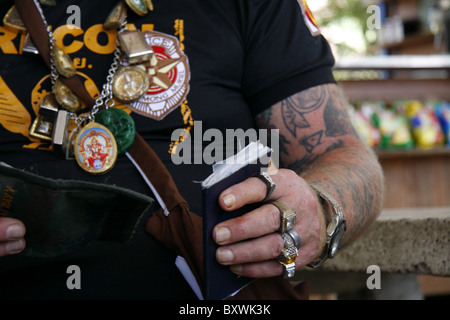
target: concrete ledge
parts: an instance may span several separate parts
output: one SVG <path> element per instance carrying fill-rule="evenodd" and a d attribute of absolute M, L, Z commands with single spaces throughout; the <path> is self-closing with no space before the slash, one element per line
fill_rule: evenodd
<path fill-rule="evenodd" d="M 366 273 L 368 265 L 378 265 L 383 273 L 410 273 L 443 276 L 450 276 L 450 206 L 442 208 L 417 208 L 385 209 L 368 231 L 355 242 L 343 248 L 334 259 L 330 259 L 319 269 L 329 272 L 333 271 Z"/>

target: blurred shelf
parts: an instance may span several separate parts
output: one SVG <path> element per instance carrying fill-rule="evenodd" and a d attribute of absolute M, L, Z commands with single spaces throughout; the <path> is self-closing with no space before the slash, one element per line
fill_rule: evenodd
<path fill-rule="evenodd" d="M 383 45 L 384 48 L 390 50 L 395 49 L 399 49 L 403 47 L 411 47 L 424 45 L 429 45 L 432 47 L 435 40 L 436 35 L 429 33 L 417 33 L 419 34 L 414 34 L 406 36 L 403 40 L 399 42 L 387 43 Z"/>
<path fill-rule="evenodd" d="M 427 149 L 422 148 L 402 149 L 376 149 L 375 151 L 378 156 L 382 159 L 396 158 L 399 157 L 403 158 L 408 157 L 433 157 L 437 156 L 442 157 L 446 157 L 450 156 L 450 147 L 441 146 L 439 147 L 435 147 Z"/>
<path fill-rule="evenodd" d="M 348 99 L 353 100 L 369 99 L 389 101 L 397 99 L 438 99 L 450 101 L 450 79 L 395 79 L 379 80 L 357 81 L 340 81 L 339 84 L 345 93 Z"/>
<path fill-rule="evenodd" d="M 336 60 L 335 70 L 402 70 L 406 69 L 411 70 L 420 70 L 424 69 L 431 70 L 435 70 L 450 69 L 450 55 L 394 55 L 384 56 L 378 56 L 352 57 L 342 57 Z"/>

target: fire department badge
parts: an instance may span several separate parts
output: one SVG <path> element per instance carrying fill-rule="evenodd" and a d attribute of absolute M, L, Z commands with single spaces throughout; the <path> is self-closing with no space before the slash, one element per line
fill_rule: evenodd
<path fill-rule="evenodd" d="M 131 110 L 142 115 L 158 120 L 162 119 L 179 106 L 185 98 L 189 90 L 190 71 L 187 56 L 182 52 L 177 38 L 161 33 L 152 31 L 148 31 L 143 34 L 148 44 L 152 47 L 154 54 L 152 58 L 144 64 L 150 81 L 150 86 L 146 93 L 138 100 L 127 105 Z"/>

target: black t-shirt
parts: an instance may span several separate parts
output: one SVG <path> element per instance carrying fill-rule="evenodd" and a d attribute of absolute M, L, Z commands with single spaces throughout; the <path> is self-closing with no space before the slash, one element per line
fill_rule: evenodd
<path fill-rule="evenodd" d="M 212 171 L 205 163 L 176 165 L 170 159 L 174 144 L 170 137 L 175 129 L 185 128 L 194 132 L 192 123 L 201 124 L 202 133 L 211 128 L 221 130 L 254 127 L 254 116 L 279 101 L 295 93 L 313 86 L 334 81 L 330 70 L 334 61 L 327 43 L 321 35 L 313 35 L 299 2 L 295 0 L 169 0 L 153 0 L 155 10 L 141 17 L 128 10 L 129 29 L 152 30 L 177 38 L 190 66 L 189 92 L 182 105 L 169 113 L 161 120 L 152 119 L 136 112 L 131 113 L 138 131 L 157 153 L 170 171 L 182 194 L 188 201 L 193 212 L 201 215 L 201 197 L 199 183 Z M 53 259 L 35 259 L 19 256 L 0 258 L 0 297 L 71 298 L 139 298 L 161 299 L 194 297 L 175 268 L 173 254 L 140 230 L 132 241 L 123 245 L 87 249 Z M 74 160 L 65 160 L 61 154 L 48 150 L 49 145 L 31 137 L 29 131 L 43 95 L 51 90 L 49 71 L 40 56 L 21 51 L 25 34 L 1 25 L 0 31 L 0 161 L 47 177 L 83 180 L 113 184 L 151 195 L 150 190 L 126 156 L 120 156 L 114 168 L 106 174 L 97 176 L 87 174 L 80 169 Z M 117 31 L 104 31 L 102 24 L 116 3 L 112 1 L 85 0 L 77 1 L 74 9 L 72 1 L 61 0 L 56 7 L 44 7 L 43 11 L 59 45 L 75 62 L 78 74 L 93 97 L 101 91 L 113 58 Z M 80 265 L 83 281 L 81 290 L 68 290 L 66 286 L 67 267 L 72 264 Z M 0 0 L 0 14 L 2 18 L 12 5 L 12 1 Z M 172 74 L 172 82 L 177 77 Z"/>

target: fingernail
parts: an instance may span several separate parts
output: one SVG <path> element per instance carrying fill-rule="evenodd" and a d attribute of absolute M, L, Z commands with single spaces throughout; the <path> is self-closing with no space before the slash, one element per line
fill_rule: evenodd
<path fill-rule="evenodd" d="M 230 270 L 234 273 L 238 275 L 241 275 L 242 271 L 242 265 L 232 265 L 231 267 L 230 265 Z"/>
<path fill-rule="evenodd" d="M 235 201 L 235 196 L 232 194 L 228 194 L 223 197 L 224 204 L 228 207 L 230 207 L 234 205 Z"/>
<path fill-rule="evenodd" d="M 6 231 L 6 235 L 8 239 L 16 239 L 24 237 L 25 233 L 25 232 L 24 228 L 17 224 L 12 224 L 14 225 L 9 226 Z"/>
<path fill-rule="evenodd" d="M 24 243 L 23 239 L 19 239 L 19 240 L 8 241 L 6 244 L 6 250 L 9 254 L 13 254 L 18 253 L 23 250 L 25 246 Z"/>
<path fill-rule="evenodd" d="M 219 244 L 229 240 L 231 236 L 230 230 L 227 228 L 223 227 L 219 227 L 215 230 L 216 242 Z"/>
<path fill-rule="evenodd" d="M 223 263 L 232 262 L 234 258 L 234 256 L 231 250 L 219 248 L 217 251 L 217 258 L 220 263 Z"/>

